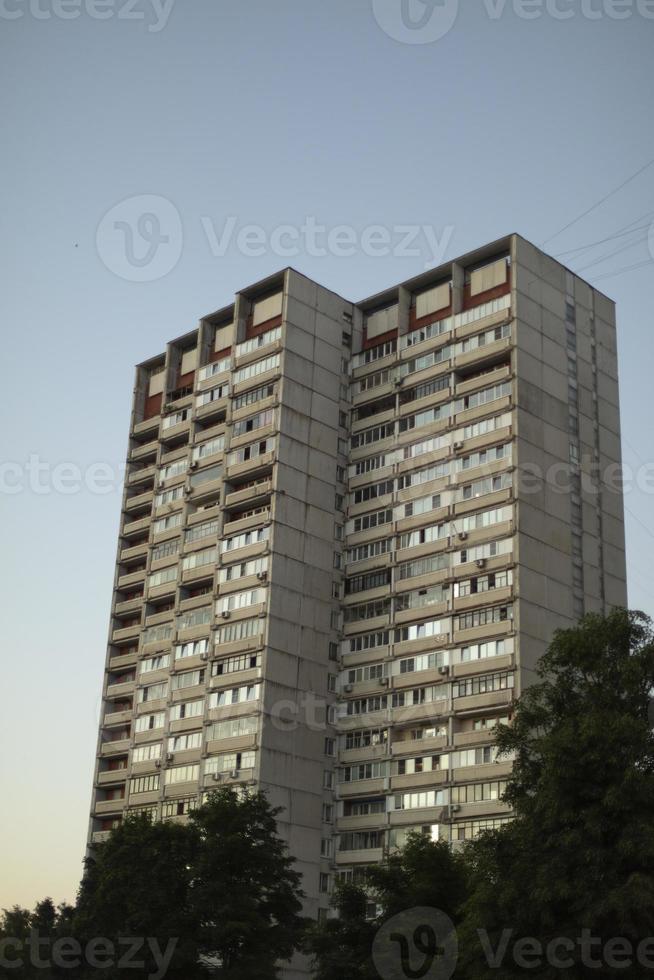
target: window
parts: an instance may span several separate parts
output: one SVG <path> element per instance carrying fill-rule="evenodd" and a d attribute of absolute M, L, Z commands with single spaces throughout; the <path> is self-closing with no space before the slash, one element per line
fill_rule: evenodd
<path fill-rule="evenodd" d="M 388 629 L 365 634 L 361 634 L 346 641 L 349 645 L 349 652 L 358 652 L 364 650 L 373 649 L 382 646 L 388 646 L 390 638 Z"/>
<path fill-rule="evenodd" d="M 393 512 L 392 508 L 386 508 L 382 510 L 368 513 L 355 518 L 351 521 L 352 531 L 349 533 L 356 533 L 372 529 L 393 522 Z M 350 522 L 348 522 L 348 527 L 350 526 Z"/>
<path fill-rule="evenodd" d="M 253 389 L 233 399 L 233 410 L 236 411 L 242 408 L 267 398 L 272 397 L 275 393 L 275 387 L 272 383 Z"/>
<path fill-rule="evenodd" d="M 447 692 L 446 685 L 435 686 L 432 685 L 403 691 L 394 692 L 392 698 L 392 708 L 399 708 L 425 704 L 445 700 L 447 697 Z"/>
<path fill-rule="evenodd" d="M 168 739 L 168 751 L 172 753 L 202 748 L 202 731 L 177 735 Z"/>
<path fill-rule="evenodd" d="M 462 804 L 475 803 L 485 801 L 495 801 L 500 800 L 506 789 L 506 780 L 498 780 L 453 787 L 451 791 L 451 802 L 455 804 Z"/>
<path fill-rule="evenodd" d="M 451 832 L 453 841 L 461 841 L 474 839 L 481 833 L 488 831 L 496 830 L 508 822 L 510 818 L 506 817 L 501 817 L 459 822 L 453 823 Z"/>
<path fill-rule="evenodd" d="M 205 670 L 195 670 L 193 671 L 188 671 L 178 674 L 172 675 L 172 691 L 182 690 L 199 685 L 204 683 L 205 674 Z"/>
<path fill-rule="evenodd" d="M 260 618 L 252 619 L 242 620 L 235 623 L 220 627 L 215 636 L 215 646 L 218 647 L 223 644 L 231 643 L 250 638 L 259 635 L 263 629 L 263 624 Z"/>
<path fill-rule="evenodd" d="M 153 529 L 154 533 L 157 534 L 181 525 L 182 521 L 182 513 L 177 513 L 172 515 L 169 515 L 154 522 Z"/>
<path fill-rule="evenodd" d="M 410 347 L 449 331 L 454 325 L 453 318 L 445 318 L 413 331 L 403 337 L 401 343 L 402 347 Z"/>
<path fill-rule="evenodd" d="M 465 396 L 462 400 L 461 409 L 464 410 L 478 407 L 500 398 L 510 396 L 512 391 L 512 386 L 511 382 L 504 382 Z"/>
<path fill-rule="evenodd" d="M 421 371 L 450 359 L 451 353 L 450 345 L 446 345 L 421 356 L 404 362 L 400 366 L 400 375 L 403 377 L 409 374 Z"/>
<path fill-rule="evenodd" d="M 231 367 L 231 357 L 227 357 L 217 361 L 215 361 L 199 369 L 198 376 L 198 381 L 203 381 L 222 373 L 229 371 Z"/>
<path fill-rule="evenodd" d="M 463 486 L 459 491 L 459 499 L 468 500 L 507 488 L 512 487 L 512 474 L 508 472 L 495 476 L 484 478 Z"/>
<path fill-rule="evenodd" d="M 345 587 L 345 595 L 355 594 L 360 592 L 383 587 L 390 585 L 391 579 L 391 573 L 390 569 L 378 570 L 354 577 L 346 580 Z"/>
<path fill-rule="evenodd" d="M 461 647 L 460 658 L 461 662 L 473 662 L 477 660 L 495 657 L 503 655 L 506 651 L 506 641 L 502 640 L 498 640 Z"/>
<path fill-rule="evenodd" d="M 406 626 L 395 630 L 395 642 L 401 642 L 445 634 L 448 632 L 449 621 L 446 619 L 440 620 L 426 621 L 422 623 Z"/>
<path fill-rule="evenodd" d="M 281 326 L 272 329 L 236 345 L 235 356 L 239 357 L 257 350 L 262 347 L 277 341 L 281 338 Z"/>
<path fill-rule="evenodd" d="M 161 755 L 161 742 L 137 746 L 132 753 L 132 763 L 137 763 L 159 759 Z"/>
<path fill-rule="evenodd" d="M 209 697 L 209 708 L 216 708 L 223 707 L 229 705 L 254 701 L 260 698 L 261 684 L 253 684 L 211 693 Z"/>
<path fill-rule="evenodd" d="M 193 782 L 199 780 L 199 764 L 186 766 L 176 767 L 167 769 L 165 775 L 165 784 L 168 785 L 184 782 Z"/>
<path fill-rule="evenodd" d="M 177 554 L 179 552 L 180 542 L 180 538 L 176 538 L 170 541 L 167 541 L 155 547 L 152 552 L 152 562 L 156 561 L 162 558 Z"/>
<path fill-rule="evenodd" d="M 268 527 L 254 529 L 222 540 L 220 547 L 221 553 L 245 547 L 268 540 L 270 528 Z"/>
<path fill-rule="evenodd" d="M 177 618 L 177 626 L 178 630 L 182 630 L 208 624 L 212 621 L 211 607 L 205 607 L 194 610 L 184 613 Z"/>
<path fill-rule="evenodd" d="M 447 403 L 423 411 L 410 416 L 405 416 L 400 419 L 399 430 L 401 433 L 430 424 L 448 418 L 452 412 L 451 404 Z"/>
<path fill-rule="evenodd" d="M 255 430 L 273 424 L 274 412 L 272 409 L 268 409 L 253 416 L 237 421 L 233 423 L 232 432 L 233 437 L 237 437 Z"/>
<path fill-rule="evenodd" d="M 372 799 L 362 800 L 344 801 L 343 814 L 345 817 L 368 816 L 378 814 L 382 814 L 386 812 L 386 802 L 384 798 L 374 798 Z"/>
<path fill-rule="evenodd" d="M 228 674 L 257 668 L 261 666 L 261 653 L 248 653 L 225 658 L 215 661 L 212 665 L 212 677 L 224 676 Z"/>
<path fill-rule="evenodd" d="M 394 482 L 392 479 L 383 481 L 356 489 L 352 495 L 353 501 L 356 505 L 362 503 L 393 493 L 394 487 Z"/>
<path fill-rule="evenodd" d="M 391 610 L 391 600 L 384 598 L 361 604 L 345 607 L 344 614 L 345 623 L 351 623 L 360 621 L 389 615 Z"/>
<path fill-rule="evenodd" d="M 436 669 L 448 663 L 448 655 L 446 651 L 440 651 L 429 653 L 403 659 L 399 661 L 400 675 L 410 673 Z"/>
<path fill-rule="evenodd" d="M 202 443 L 194 448 L 192 452 L 192 458 L 195 463 L 207 457 L 221 453 L 224 449 L 225 439 L 222 435 Z"/>
<path fill-rule="evenodd" d="M 139 716 L 136 720 L 135 727 L 135 732 L 140 733 L 165 727 L 165 711 L 152 714 Z"/>
<path fill-rule="evenodd" d="M 448 462 L 436 464 L 404 475 L 399 478 L 398 489 L 402 490 L 407 488 L 447 477 L 450 472 L 450 466 Z"/>
<path fill-rule="evenodd" d="M 216 606 L 217 614 L 222 614 L 223 612 L 248 608 L 249 606 L 263 604 L 266 600 L 266 589 L 257 588 L 256 589 L 232 593 L 221 598 L 217 601 Z"/>
<path fill-rule="evenodd" d="M 205 775 L 234 771 L 238 772 L 255 768 L 256 758 L 256 751 L 249 751 L 228 753 L 209 758 L 205 764 Z"/>
<path fill-rule="evenodd" d="M 183 558 L 182 563 L 183 570 L 188 570 L 199 567 L 216 564 L 217 558 L 217 547 L 197 551 Z"/>
<path fill-rule="evenodd" d="M 341 834 L 339 841 L 339 851 L 349 851 L 369 849 L 378 849 L 384 846 L 385 831 L 362 831 Z"/>
<path fill-rule="evenodd" d="M 158 508 L 166 504 L 182 499 L 184 494 L 184 487 L 180 485 L 156 494 L 154 498 L 154 507 Z"/>
<path fill-rule="evenodd" d="M 229 393 L 229 388 L 228 384 L 222 384 L 203 392 L 197 396 L 195 402 L 196 408 L 200 408 L 205 405 L 227 397 Z"/>
<path fill-rule="evenodd" d="M 334 812 L 334 808 L 333 804 L 323 803 L 322 810 L 322 821 L 329 824 L 333 823 Z"/>
<path fill-rule="evenodd" d="M 447 790 L 431 790 L 421 792 L 398 794 L 394 796 L 394 810 L 419 809 L 445 805 L 447 802 Z"/>
<path fill-rule="evenodd" d="M 168 668 L 170 664 L 170 654 L 164 654 L 142 660 L 140 666 L 140 674 Z"/>
<path fill-rule="evenodd" d="M 391 421 L 364 430 L 351 436 L 350 441 L 350 448 L 355 449 L 395 436 L 395 423 Z"/>
<path fill-rule="evenodd" d="M 200 716 L 204 714 L 204 699 L 193 701 L 180 703 L 172 706 L 170 710 L 170 720 L 173 721 L 183 720 L 188 718 Z"/>
<path fill-rule="evenodd" d="M 374 729 L 352 730 L 347 732 L 344 736 L 344 748 L 348 750 L 366 748 L 379 745 L 386 744 L 388 740 L 388 729 L 384 728 L 372 728 Z"/>
<path fill-rule="evenodd" d="M 130 780 L 130 796 L 151 792 L 158 791 L 159 787 L 160 777 L 159 773 L 153 775 L 136 778 Z"/>
<path fill-rule="evenodd" d="M 335 739 L 327 736 L 324 740 L 324 754 L 331 757 L 335 755 Z"/>
<path fill-rule="evenodd" d="M 507 672 L 499 672 L 454 681 L 452 687 L 452 695 L 454 699 L 469 696 L 512 689 L 514 685 L 514 674 Z"/>
<path fill-rule="evenodd" d="M 386 709 L 388 706 L 388 695 L 376 695 L 347 701 L 346 712 L 349 716 L 369 713 Z"/>
<path fill-rule="evenodd" d="M 168 693 L 168 682 L 162 682 L 162 683 L 147 686 L 138 690 L 138 703 L 144 703 L 155 700 L 166 698 Z"/>
<path fill-rule="evenodd" d="M 174 654 L 175 660 L 183 659 L 195 656 L 202 656 L 208 652 L 208 639 L 203 639 L 196 641 L 176 645 Z"/>
<path fill-rule="evenodd" d="M 424 544 L 446 539 L 449 535 L 449 524 L 444 523 L 431 525 L 400 535 L 400 546 L 402 549 L 414 547 Z"/>
<path fill-rule="evenodd" d="M 473 351 L 511 336 L 511 326 L 509 322 L 505 324 L 471 336 L 461 341 L 455 345 L 455 353 L 458 355 Z"/>
<path fill-rule="evenodd" d="M 185 456 L 159 469 L 159 480 L 162 481 L 173 478 L 185 472 L 188 464 Z"/>
<path fill-rule="evenodd" d="M 449 565 L 449 555 L 444 553 L 436 555 L 403 564 L 398 567 L 400 581 L 410 578 L 424 575 L 447 568 Z"/>
<path fill-rule="evenodd" d="M 412 775 L 441 770 L 440 756 L 436 755 L 433 756 L 421 756 L 404 759 L 400 759 L 393 762 L 392 767 L 392 775 Z"/>
<path fill-rule="evenodd" d="M 368 375 L 356 382 L 354 388 L 354 393 L 357 394 L 373 389 L 379 386 L 393 382 L 397 376 L 396 368 L 388 368 Z"/>
<path fill-rule="evenodd" d="M 191 475 L 190 480 L 191 487 L 195 487 L 211 481 L 217 480 L 221 478 L 223 471 L 222 465 L 213 465 L 197 471 L 197 472 Z"/>
<path fill-rule="evenodd" d="M 346 551 L 346 561 L 351 564 L 384 554 L 391 552 L 393 549 L 393 538 L 388 538 L 357 546 Z"/>
<path fill-rule="evenodd" d="M 389 765 L 388 761 L 373 761 L 340 768 L 340 781 L 345 783 L 386 777 L 389 775 Z"/>
<path fill-rule="evenodd" d="M 324 770 L 323 777 L 323 788 L 330 790 L 334 788 L 334 775 L 333 770 Z"/>
<path fill-rule="evenodd" d="M 416 499 L 404 505 L 404 517 L 418 516 L 422 514 L 427 513 L 442 506 L 440 494 L 433 494 L 426 497 Z"/>
<path fill-rule="evenodd" d="M 330 838 L 323 838 L 321 841 L 321 857 L 328 859 L 333 857 L 334 849 L 333 844 L 333 840 Z"/>
<path fill-rule="evenodd" d="M 511 445 L 507 444 L 472 453 L 466 456 L 459 458 L 456 462 L 456 467 L 459 471 L 494 462 L 498 460 L 511 458 Z"/>
<path fill-rule="evenodd" d="M 345 676 L 348 684 L 366 682 L 384 677 L 388 671 L 383 663 L 375 664 L 365 665 L 348 670 Z"/>
<path fill-rule="evenodd" d="M 454 628 L 460 630 L 464 630 L 501 622 L 511 620 L 513 616 L 512 604 L 474 610 L 454 616 Z"/>
<path fill-rule="evenodd" d="M 371 363 L 396 352 L 397 348 L 397 341 L 393 339 L 362 352 L 354 356 L 351 363 L 352 368 L 356 368 L 363 365 Z"/>
<path fill-rule="evenodd" d="M 336 675 L 329 673 L 327 679 L 327 691 L 330 693 L 335 693 L 336 691 L 337 678 Z"/>
<path fill-rule="evenodd" d="M 269 371 L 279 369 L 281 362 L 280 354 L 276 354 L 253 363 L 234 372 L 233 377 L 234 384 L 237 384 L 248 379 Z"/>
<path fill-rule="evenodd" d="M 198 807 L 198 802 L 197 798 L 192 797 L 188 798 L 166 801 L 162 805 L 162 820 L 176 816 L 183 816 L 188 814 Z"/>
<path fill-rule="evenodd" d="M 217 535 L 219 530 L 219 524 L 218 520 L 210 520 L 190 527 L 186 532 L 185 540 L 188 543 L 210 536 Z"/>
<path fill-rule="evenodd" d="M 152 574 L 148 578 L 148 589 L 167 583 L 174 582 L 177 578 L 177 566 L 175 565 L 160 570 Z"/>
<path fill-rule="evenodd" d="M 330 875 L 326 873 L 320 872 L 319 877 L 319 892 L 322 894 L 326 894 L 330 892 Z"/>
<path fill-rule="evenodd" d="M 240 578 L 255 575 L 260 576 L 264 576 L 268 568 L 268 558 L 258 558 L 221 568 L 219 572 L 219 581 L 222 583 L 236 580 Z"/>
<path fill-rule="evenodd" d="M 162 430 L 166 430 L 170 428 L 183 423 L 190 417 L 190 408 L 185 408 L 181 410 L 165 416 L 162 421 Z"/>
<path fill-rule="evenodd" d="M 259 725 L 258 718 L 253 716 L 246 716 L 215 723 L 208 727 L 206 735 L 207 741 L 220 740 L 254 734 L 258 731 Z"/>

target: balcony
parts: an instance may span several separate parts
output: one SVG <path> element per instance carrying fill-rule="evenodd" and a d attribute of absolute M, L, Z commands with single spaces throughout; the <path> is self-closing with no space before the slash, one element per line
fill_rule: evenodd
<path fill-rule="evenodd" d="M 92 834 L 92 841 L 94 844 L 98 844 L 106 842 L 110 838 L 112 831 L 97 831 Z"/>
<path fill-rule="evenodd" d="M 102 723 L 104 727 L 114 727 L 129 724 L 132 719 L 132 707 L 124 710 L 110 712 L 106 713 Z"/>
<path fill-rule="evenodd" d="M 155 415 L 151 417 L 143 420 L 134 424 L 133 429 L 133 433 L 135 436 L 150 432 L 154 433 L 158 432 L 160 419 L 160 415 Z"/>
<path fill-rule="evenodd" d="M 126 802 L 125 798 L 113 800 L 96 802 L 94 810 L 95 814 L 98 815 L 120 813 L 122 812 L 125 806 Z"/>
<path fill-rule="evenodd" d="M 148 551 L 148 542 L 147 540 L 137 544 L 124 548 L 120 551 L 119 560 L 120 562 L 125 564 L 136 561 L 140 558 L 146 558 Z"/>
<path fill-rule="evenodd" d="M 116 629 L 114 629 L 111 635 L 112 642 L 118 644 L 127 642 L 131 640 L 138 640 L 139 635 L 141 628 L 140 622 L 134 624 Z"/>
<path fill-rule="evenodd" d="M 114 741 L 109 741 L 101 743 L 100 755 L 106 757 L 125 754 L 129 751 L 132 741 L 128 738 Z M 131 711 L 119 714 L 128 714 L 128 720 L 131 720 Z M 108 720 L 112 716 L 105 716 L 104 724 L 107 725 Z"/>
<path fill-rule="evenodd" d="M 132 572 L 119 576 L 117 580 L 117 587 L 120 589 L 124 589 L 139 584 L 144 583 L 146 574 L 145 567 Z"/>
<path fill-rule="evenodd" d="M 132 697 L 135 687 L 135 679 L 119 683 L 114 683 L 107 686 L 106 694 L 108 698 L 116 698 L 126 696 Z"/>
<path fill-rule="evenodd" d="M 114 614 L 117 616 L 126 616 L 132 613 L 140 613 L 143 602 L 143 595 L 130 599 L 116 602 L 114 609 Z"/>
<path fill-rule="evenodd" d="M 135 445 L 131 450 L 129 454 L 129 461 L 141 461 L 155 459 L 158 452 L 159 446 L 158 440 L 155 439 L 148 442 Z"/>
<path fill-rule="evenodd" d="M 127 771 L 126 767 L 120 769 L 100 771 L 97 776 L 97 785 L 102 786 L 119 782 L 125 782 Z"/>
<path fill-rule="evenodd" d="M 124 538 L 136 537 L 140 537 L 143 533 L 148 531 L 150 526 L 150 515 L 135 520 L 129 521 L 124 524 L 121 534 Z"/>
<path fill-rule="evenodd" d="M 143 492 L 126 498 L 124 505 L 124 510 L 128 513 L 134 513 L 151 509 L 153 498 L 153 490 L 150 489 Z"/>
<path fill-rule="evenodd" d="M 127 483 L 130 487 L 154 480 L 156 469 L 154 465 L 146 465 L 131 469 L 127 477 Z M 157 442 L 149 445 L 157 446 Z"/>

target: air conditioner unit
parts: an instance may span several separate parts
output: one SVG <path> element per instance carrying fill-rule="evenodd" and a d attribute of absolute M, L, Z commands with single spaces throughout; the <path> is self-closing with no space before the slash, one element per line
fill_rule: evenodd
<path fill-rule="evenodd" d="M 349 683 L 344 686 L 344 692 L 347 693 L 351 693 L 353 690 L 353 685 Z"/>
<path fill-rule="evenodd" d="M 267 579 L 268 575 L 267 571 L 261 571 L 257 573 L 257 579 L 261 581 L 265 581 Z"/>
<path fill-rule="evenodd" d="M 475 563 L 478 568 L 484 568 L 486 565 L 486 559 L 484 558 L 479 558 L 481 559 L 477 559 Z"/>
<path fill-rule="evenodd" d="M 189 469 L 193 470 L 197 469 L 198 465 L 198 461 L 196 460 L 192 460 L 189 465 Z"/>
<path fill-rule="evenodd" d="M 231 779 L 237 779 L 239 776 L 239 770 L 235 769 L 231 770 L 229 774 Z"/>
<path fill-rule="evenodd" d="M 201 660 L 206 661 L 209 659 L 209 655 L 208 652 L 204 652 L 200 654 L 200 656 Z"/>
<path fill-rule="evenodd" d="M 166 754 L 166 760 L 167 762 L 171 762 L 174 760 L 174 756 L 173 753 L 170 752 Z"/>
<path fill-rule="evenodd" d="M 217 773 L 213 773 L 211 777 L 214 782 L 220 782 L 222 778 L 222 774 L 215 772 Z"/>
<path fill-rule="evenodd" d="M 461 541 L 465 540 L 469 537 L 468 536 L 467 532 L 463 531 L 458 533 L 458 536 Z"/>
<path fill-rule="evenodd" d="M 189 486 L 190 487 L 184 487 L 184 489 L 183 493 L 186 495 L 190 495 L 192 492 L 192 490 L 193 488 Z"/>
<path fill-rule="evenodd" d="M 454 450 L 458 450 L 462 449 L 464 445 L 463 441 L 459 440 L 458 440 L 453 443 L 453 446 Z"/>
<path fill-rule="evenodd" d="M 459 804 L 453 804 L 451 807 L 451 812 L 454 813 L 459 812 L 461 808 Z"/>
<path fill-rule="evenodd" d="M 439 674 L 444 675 L 450 674 L 449 673 L 449 666 L 445 665 L 441 665 L 439 668 Z"/>
<path fill-rule="evenodd" d="M 379 685 L 385 687 L 389 685 L 389 678 L 385 677 L 381 677 L 380 679 L 379 677 Z"/>
<path fill-rule="evenodd" d="M 161 768 L 161 762 L 160 760 L 156 760 L 155 762 L 155 766 L 157 769 Z"/>
<path fill-rule="evenodd" d="M 230 618 L 230 610 L 226 609 L 222 611 L 221 615 L 223 619 L 227 619 Z"/>

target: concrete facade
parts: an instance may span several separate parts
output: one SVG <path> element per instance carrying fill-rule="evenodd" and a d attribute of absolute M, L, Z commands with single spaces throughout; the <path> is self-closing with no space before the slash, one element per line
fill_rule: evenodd
<path fill-rule="evenodd" d="M 351 878 L 401 844 L 412 828 L 456 845 L 509 816 L 499 799 L 511 762 L 496 762 L 491 728 L 506 718 L 557 627 L 571 626 L 583 613 L 626 604 L 623 511 L 618 479 L 621 452 L 614 306 L 609 300 L 519 236 L 511 236 L 356 305 L 289 269 L 238 293 L 234 301 L 137 369 L 89 839 L 101 841 L 127 810 L 146 810 L 156 819 L 182 819 L 216 785 L 261 787 L 282 810 L 280 828 L 303 873 L 308 916 L 325 916 L 336 877 Z M 301 963 L 286 975 L 303 976 Z"/>

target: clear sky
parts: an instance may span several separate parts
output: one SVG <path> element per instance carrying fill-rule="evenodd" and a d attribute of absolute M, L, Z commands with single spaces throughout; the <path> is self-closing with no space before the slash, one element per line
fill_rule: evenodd
<path fill-rule="evenodd" d="M 516 0 L 428 0 L 134 0 L 0 0 L 4 208 L 2 214 L 3 431 L 2 554 L 2 597 L 0 907 L 42 898 L 74 899 L 86 832 L 120 504 L 119 486 L 100 494 L 95 462 L 118 468 L 124 461 L 134 364 L 163 350 L 166 341 L 195 327 L 199 317 L 230 302 L 236 290 L 288 264 L 355 300 L 424 270 L 436 258 L 450 258 L 514 230 L 540 245 L 654 158 L 651 97 L 654 79 L 654 4 L 649 0 L 544 0 L 522 5 Z M 654 232 L 646 239 L 654 211 L 654 165 L 546 245 L 554 255 L 609 238 L 629 225 L 633 233 L 563 258 L 618 302 L 624 458 L 633 469 L 654 460 L 651 403 Z M 626 498 L 630 604 L 654 612 L 652 494 L 636 488 Z M 418 226 L 408 256 L 402 226 Z"/>

